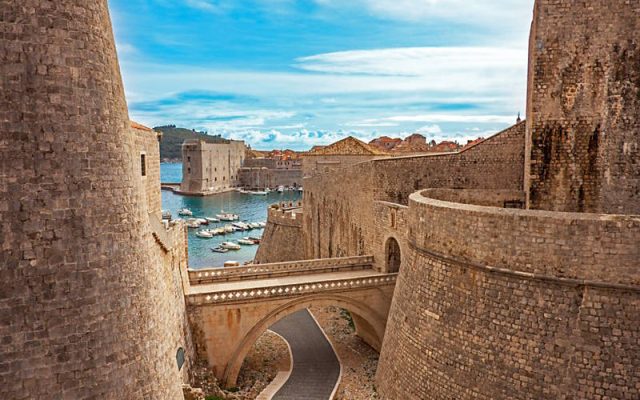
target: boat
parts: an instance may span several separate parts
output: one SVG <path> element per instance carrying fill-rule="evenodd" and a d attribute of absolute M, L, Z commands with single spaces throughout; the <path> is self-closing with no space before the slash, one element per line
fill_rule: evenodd
<path fill-rule="evenodd" d="M 266 222 L 258 222 L 258 223 L 260 227 L 261 228 L 265 228 L 266 226 Z"/>
<path fill-rule="evenodd" d="M 197 221 L 202 225 L 208 225 L 209 223 L 209 221 L 205 218 L 197 218 Z"/>
<path fill-rule="evenodd" d="M 237 261 L 225 261 L 223 265 L 225 268 L 230 267 L 239 267 L 240 265 L 241 264 Z"/>
<path fill-rule="evenodd" d="M 233 226 L 237 228 L 241 231 L 244 231 L 249 229 L 249 226 L 243 222 L 237 221 L 238 222 L 233 222 L 232 225 Z"/>
<path fill-rule="evenodd" d="M 186 222 L 187 227 L 190 228 L 199 228 L 200 226 L 199 220 L 191 218 L 193 219 L 188 219 Z"/>
<path fill-rule="evenodd" d="M 207 217 L 205 218 L 208 222 L 212 222 L 216 223 L 221 221 L 217 218 Z"/>
<path fill-rule="evenodd" d="M 205 230 L 201 230 L 201 231 L 196 232 L 196 236 L 202 238 L 212 238 L 213 236 L 214 235 L 210 232 Z"/>
<path fill-rule="evenodd" d="M 249 194 L 256 195 L 265 196 L 269 193 L 265 191 L 252 191 L 248 193 L 251 193 Z"/>
<path fill-rule="evenodd" d="M 219 246 L 221 247 L 230 250 L 240 250 L 241 248 L 241 246 L 236 243 L 232 242 L 224 242 Z"/>
<path fill-rule="evenodd" d="M 278 186 L 277 191 L 279 193 L 283 193 L 284 191 L 284 186 Z"/>
<path fill-rule="evenodd" d="M 214 252 L 219 253 L 227 253 L 229 250 L 225 248 L 218 246 L 219 247 L 212 248 L 210 249 Z"/>
<path fill-rule="evenodd" d="M 255 242 L 247 238 L 242 238 L 244 239 L 240 239 L 236 242 L 241 245 L 252 245 L 256 244 Z"/>
<path fill-rule="evenodd" d="M 248 237 L 248 239 L 253 241 L 254 243 L 259 244 L 260 244 L 261 240 L 261 238 L 260 237 L 256 237 L 250 236 L 252 237 Z"/>
<path fill-rule="evenodd" d="M 193 212 L 187 208 L 183 208 L 178 211 L 178 215 L 183 216 L 192 216 L 193 214 Z"/>
<path fill-rule="evenodd" d="M 216 217 L 217 218 L 222 221 L 235 221 L 239 219 L 239 216 L 235 214 L 231 213 L 220 213 L 222 214 L 217 214 Z"/>
<path fill-rule="evenodd" d="M 172 216 L 171 212 L 166 210 L 162 210 L 162 219 L 165 220 L 172 220 Z"/>
<path fill-rule="evenodd" d="M 222 228 L 218 228 L 211 230 L 211 231 L 213 235 L 223 235 L 225 234 L 225 230 Z"/>
<path fill-rule="evenodd" d="M 300 187 L 298 187 L 298 192 L 302 192 L 300 193 L 304 192 L 304 190 L 302 186 Z"/>
<path fill-rule="evenodd" d="M 233 233 L 234 231 L 234 229 L 232 225 L 225 225 L 223 228 L 224 232 L 227 233 Z"/>
<path fill-rule="evenodd" d="M 256 229 L 260 228 L 260 225 L 257 223 L 253 222 L 248 224 L 251 229 Z"/>

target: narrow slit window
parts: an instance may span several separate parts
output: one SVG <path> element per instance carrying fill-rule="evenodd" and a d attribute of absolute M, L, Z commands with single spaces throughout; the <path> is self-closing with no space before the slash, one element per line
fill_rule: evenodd
<path fill-rule="evenodd" d="M 141 176 L 146 176 L 146 154 L 142 154 L 140 155 L 141 167 Z"/>

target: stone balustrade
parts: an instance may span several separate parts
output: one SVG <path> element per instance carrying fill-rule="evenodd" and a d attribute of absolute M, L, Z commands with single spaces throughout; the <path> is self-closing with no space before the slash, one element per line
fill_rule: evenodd
<path fill-rule="evenodd" d="M 333 258 L 301 261 L 250 265 L 238 267 L 224 268 L 216 268 L 196 270 L 189 270 L 189 279 L 191 284 L 198 284 L 209 283 L 217 281 L 242 280 L 266 278 L 276 275 L 287 275 L 316 272 L 324 272 L 328 269 L 335 271 L 340 270 L 362 268 L 371 266 L 374 261 L 373 256 L 355 256 L 357 257 Z"/>
<path fill-rule="evenodd" d="M 304 283 L 288 284 L 258 288 L 223 291 L 219 291 L 212 293 L 193 294 L 187 296 L 187 301 L 189 305 L 221 304 L 239 302 L 257 301 L 269 298 L 287 297 L 320 293 L 322 292 L 341 291 L 383 286 L 394 285 L 397 279 L 397 273 L 393 274 L 373 274 L 369 276 L 361 276 L 356 278 L 319 281 L 311 283 Z"/>

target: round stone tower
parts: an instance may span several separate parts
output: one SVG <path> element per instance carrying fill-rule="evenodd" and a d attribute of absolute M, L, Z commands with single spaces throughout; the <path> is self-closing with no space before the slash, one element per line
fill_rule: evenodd
<path fill-rule="evenodd" d="M 140 188 L 139 155 L 134 154 L 127 110 L 106 0 L 0 0 L 0 222 L 0 399 L 35 398 L 182 399 L 180 379 L 175 360 L 164 342 L 158 303 L 160 273 L 154 252 L 146 207 Z"/>

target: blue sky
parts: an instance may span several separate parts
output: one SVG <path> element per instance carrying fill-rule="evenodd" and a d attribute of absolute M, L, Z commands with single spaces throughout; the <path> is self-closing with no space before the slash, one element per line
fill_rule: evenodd
<path fill-rule="evenodd" d="M 174 124 L 246 141 L 257 149 L 291 148 L 303 151 L 317 144 L 328 144 L 351 134 L 366 141 L 384 134 L 401 138 L 417 131 L 434 140 L 453 139 L 463 143 L 472 138 L 489 135 L 515 122 L 516 114 L 525 110 L 528 33 L 532 14 L 533 0 L 154 0 L 109 0 L 119 56 L 131 118 L 151 126 Z"/>

